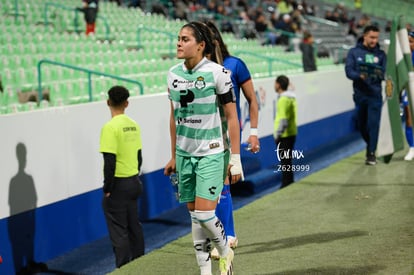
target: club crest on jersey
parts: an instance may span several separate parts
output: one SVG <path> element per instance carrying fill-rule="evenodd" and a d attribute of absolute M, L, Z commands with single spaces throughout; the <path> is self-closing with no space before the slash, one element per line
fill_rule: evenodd
<path fill-rule="evenodd" d="M 200 90 L 201 89 L 203 89 L 206 85 L 204 79 L 204 77 L 200 76 L 199 76 L 195 82 L 195 87 Z"/>

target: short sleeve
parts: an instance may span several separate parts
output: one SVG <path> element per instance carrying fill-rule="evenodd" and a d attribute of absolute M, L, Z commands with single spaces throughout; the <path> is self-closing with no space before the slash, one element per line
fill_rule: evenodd
<path fill-rule="evenodd" d="M 116 133 L 113 128 L 108 125 L 106 125 L 102 128 L 101 132 L 100 143 L 100 152 L 103 153 L 111 153 L 116 154 L 117 152 L 117 142 Z"/>
<path fill-rule="evenodd" d="M 216 82 L 217 94 L 225 94 L 229 92 L 232 92 L 232 89 L 233 85 L 231 79 L 231 72 L 223 67 L 220 68 L 222 69 L 217 70 L 216 73 Z"/>

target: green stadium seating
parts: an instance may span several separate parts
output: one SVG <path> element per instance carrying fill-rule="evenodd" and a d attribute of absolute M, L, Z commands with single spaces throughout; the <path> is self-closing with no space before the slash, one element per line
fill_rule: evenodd
<path fill-rule="evenodd" d="M 16 93 L 24 88 L 37 91 L 38 81 L 37 65 L 40 60 L 46 59 L 123 77 L 142 82 L 145 94 L 166 92 L 166 78 L 168 69 L 180 60 L 173 58 L 163 58 L 175 53 L 176 35 L 184 22 L 179 20 L 170 20 L 161 15 L 148 13 L 140 9 L 129 9 L 108 1 L 101 1 L 96 33 L 94 37 L 86 37 L 83 31 L 85 27 L 83 17 L 79 17 L 80 34 L 73 32 L 74 12 L 53 7 L 49 7 L 47 20 L 50 24 L 45 26 L 44 7 L 49 0 L 19 1 L 19 16 L 13 16 L 13 1 L 0 0 L 4 12 L 1 16 L 0 25 L 3 31 L 0 35 L 2 56 L 0 72 L 4 86 L 8 92 L 3 94 L 0 102 L 1 114 L 18 111 L 28 111 L 42 107 L 89 102 L 87 73 L 45 63 L 42 66 L 42 86 L 50 88 L 50 100 L 48 104 L 42 103 L 34 108 L 34 103 L 20 103 Z M 301 53 L 286 53 L 283 47 L 261 46 L 259 40 L 251 39 L 240 39 L 231 34 L 224 33 L 223 37 L 231 53 L 243 50 L 301 65 Z M 273 72 L 269 72 L 268 63 L 262 59 L 247 55 L 242 56 L 255 78 L 264 77 L 278 73 L 300 73 L 303 68 L 290 64 L 276 61 L 272 63 Z M 115 83 L 124 85 L 130 89 L 132 95 L 140 95 L 139 86 L 133 84 L 93 75 L 92 80 L 93 100 L 105 100 L 108 88 Z M 148 26 L 161 32 L 141 31 L 141 48 L 137 51 L 139 26 Z M 318 59 L 318 69 L 324 67 L 328 69 L 334 64 L 331 58 Z M 74 8 L 82 4 L 77 0 L 61 0 L 53 2 Z M 106 34 L 105 22 L 109 24 L 110 35 L 116 39 L 109 41 L 103 41 Z M 166 30 L 174 37 L 170 48 L 169 37 L 164 34 Z"/>

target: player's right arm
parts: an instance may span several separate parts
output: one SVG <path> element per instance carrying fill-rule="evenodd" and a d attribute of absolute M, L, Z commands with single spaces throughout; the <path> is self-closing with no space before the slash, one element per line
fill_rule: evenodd
<path fill-rule="evenodd" d="M 169 175 L 176 172 L 176 158 L 175 154 L 176 140 L 176 128 L 174 116 L 174 108 L 172 102 L 170 100 L 170 139 L 171 145 L 170 143 L 171 149 L 171 158 L 170 160 L 167 164 L 164 170 L 164 175 Z"/>

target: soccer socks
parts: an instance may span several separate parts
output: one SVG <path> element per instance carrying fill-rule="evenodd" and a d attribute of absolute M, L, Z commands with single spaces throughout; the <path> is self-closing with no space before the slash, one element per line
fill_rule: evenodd
<path fill-rule="evenodd" d="M 224 185 L 219 202 L 216 209 L 216 214 L 219 219 L 222 223 L 227 236 L 231 236 L 236 237 L 234 227 L 233 212 L 232 199 L 230 191 L 230 185 L 224 184 Z"/>
<path fill-rule="evenodd" d="M 405 129 L 405 133 L 407 142 L 410 148 L 414 147 L 414 141 L 413 132 L 413 128 L 410 126 L 406 126 Z"/>
<path fill-rule="evenodd" d="M 226 256 L 229 252 L 229 247 L 227 244 L 227 240 L 225 231 L 223 225 L 216 215 L 215 210 L 207 211 L 203 211 L 195 210 L 194 213 L 195 218 L 197 219 L 201 226 L 205 231 L 204 231 L 207 236 L 214 244 L 218 251 L 220 256 Z"/>
<path fill-rule="evenodd" d="M 194 211 L 190 211 L 190 213 L 192 224 L 192 235 L 193 241 L 196 257 L 197 262 L 199 266 L 201 275 L 208 275 L 212 274 L 211 263 L 210 253 L 211 249 L 211 241 L 207 237 L 203 229 L 195 216 Z"/>

